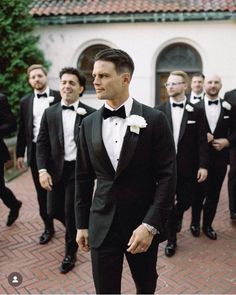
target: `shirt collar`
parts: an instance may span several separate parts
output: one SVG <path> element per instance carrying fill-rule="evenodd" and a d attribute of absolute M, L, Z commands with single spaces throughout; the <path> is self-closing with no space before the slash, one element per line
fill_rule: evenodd
<path fill-rule="evenodd" d="M 61 105 L 70 106 L 74 106 L 74 108 L 76 111 L 79 105 L 79 100 L 80 99 L 76 100 L 73 104 L 67 105 L 62 101 L 64 100 L 61 100 Z"/>
<path fill-rule="evenodd" d="M 49 94 L 50 90 L 48 86 L 47 86 L 45 90 L 46 91 L 40 92 L 35 89 L 34 90 L 34 95 L 36 98 L 38 93 L 39 94 L 46 93 L 48 98 L 49 96 Z"/>
<path fill-rule="evenodd" d="M 112 111 L 117 110 L 124 105 L 125 109 L 126 117 L 128 117 L 130 115 L 133 103 L 133 98 L 129 97 L 125 102 L 116 109 L 114 109 L 111 107 L 105 102 L 105 108 L 106 108 Z"/>
<path fill-rule="evenodd" d="M 175 98 L 171 97 L 170 96 L 170 101 L 171 105 L 174 103 L 178 104 L 182 104 L 183 103 L 185 107 L 186 103 L 187 100 L 186 95 L 182 101 L 178 101 L 178 102 L 173 99 Z"/>

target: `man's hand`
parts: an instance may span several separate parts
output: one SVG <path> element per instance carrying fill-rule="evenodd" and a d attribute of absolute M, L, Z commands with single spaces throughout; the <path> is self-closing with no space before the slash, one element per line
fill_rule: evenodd
<path fill-rule="evenodd" d="M 23 157 L 19 157 L 18 159 L 17 157 L 16 165 L 17 163 L 17 168 L 20 170 L 25 170 L 26 166 L 25 168 L 24 158 Z"/>
<path fill-rule="evenodd" d="M 215 150 L 220 151 L 225 148 L 228 147 L 230 146 L 228 145 L 230 145 L 228 140 L 225 138 L 217 138 L 219 139 L 214 139 L 212 145 Z"/>
<path fill-rule="evenodd" d="M 39 174 L 39 178 L 40 184 L 42 187 L 43 188 L 48 191 L 52 191 L 52 187 L 53 183 L 52 184 L 52 179 L 49 173 L 45 171 L 46 172 L 40 173 Z"/>
<path fill-rule="evenodd" d="M 146 252 L 151 244 L 153 237 L 153 236 L 142 223 L 139 227 L 134 230 L 132 235 L 128 243 L 129 249 L 128 247 L 127 252 L 129 252 L 133 254 L 139 253 Z"/>
<path fill-rule="evenodd" d="M 214 136 L 210 133 L 208 131 L 207 135 L 207 139 L 208 143 L 209 143 L 213 142 L 214 138 Z"/>
<path fill-rule="evenodd" d="M 199 168 L 198 171 L 197 175 L 197 179 L 198 183 L 200 183 L 206 180 L 207 176 L 208 176 L 208 172 L 207 169 L 201 168 Z"/>
<path fill-rule="evenodd" d="M 79 249 L 85 252 L 89 252 L 90 248 L 89 250 L 88 235 L 88 230 L 86 229 L 78 229 L 77 232 L 76 241 L 79 246 Z"/>

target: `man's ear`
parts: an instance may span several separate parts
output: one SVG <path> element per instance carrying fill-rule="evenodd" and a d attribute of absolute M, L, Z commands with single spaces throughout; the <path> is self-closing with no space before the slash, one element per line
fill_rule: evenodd
<path fill-rule="evenodd" d="M 129 84 L 130 83 L 131 77 L 130 73 L 123 73 L 122 75 L 123 81 L 125 84 Z"/>

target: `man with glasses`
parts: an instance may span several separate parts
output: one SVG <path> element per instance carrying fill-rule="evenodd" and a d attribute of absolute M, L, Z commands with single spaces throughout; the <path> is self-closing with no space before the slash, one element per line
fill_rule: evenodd
<path fill-rule="evenodd" d="M 207 139 L 205 130 L 207 130 L 203 119 L 204 117 L 203 112 L 197 106 L 190 103 L 185 96 L 185 92 L 188 86 L 188 75 L 182 71 L 173 71 L 170 74 L 165 85 L 169 96 L 169 100 L 157 108 L 165 113 L 170 124 L 173 134 L 176 152 L 177 170 L 176 201 L 168 220 L 168 241 L 165 250 L 165 255 L 169 257 L 173 256 L 175 253 L 177 245 L 177 232 L 181 231 L 184 212 L 191 206 L 196 188 L 198 182 L 203 182 L 207 177 L 208 153 Z"/>

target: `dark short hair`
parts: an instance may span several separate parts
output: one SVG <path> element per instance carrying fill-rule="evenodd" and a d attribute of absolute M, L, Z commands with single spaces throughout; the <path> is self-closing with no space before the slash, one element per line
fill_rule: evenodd
<path fill-rule="evenodd" d="M 205 78 L 205 75 L 204 74 L 200 72 L 195 72 L 197 73 L 192 74 L 192 78 L 195 77 L 202 77 L 204 81 Z"/>
<path fill-rule="evenodd" d="M 131 75 L 131 77 L 134 71 L 134 63 L 132 59 L 125 51 L 119 49 L 109 48 L 108 48 L 98 52 L 95 57 L 95 62 L 99 60 L 107 61 L 111 62 L 115 65 L 116 71 L 118 74 L 123 73 L 128 71 Z"/>
<path fill-rule="evenodd" d="M 41 69 L 46 76 L 47 76 L 47 69 L 41 64 L 32 64 L 32 65 L 28 67 L 27 72 L 27 76 L 29 77 L 31 71 L 37 69 Z"/>
<path fill-rule="evenodd" d="M 81 97 L 86 89 L 86 78 L 84 74 L 82 72 L 75 68 L 71 67 L 66 67 L 62 69 L 59 74 L 60 80 L 64 74 L 68 74 L 75 75 L 78 79 L 80 86 L 82 86 L 84 89 L 82 93 L 80 93 L 80 95 Z"/>

